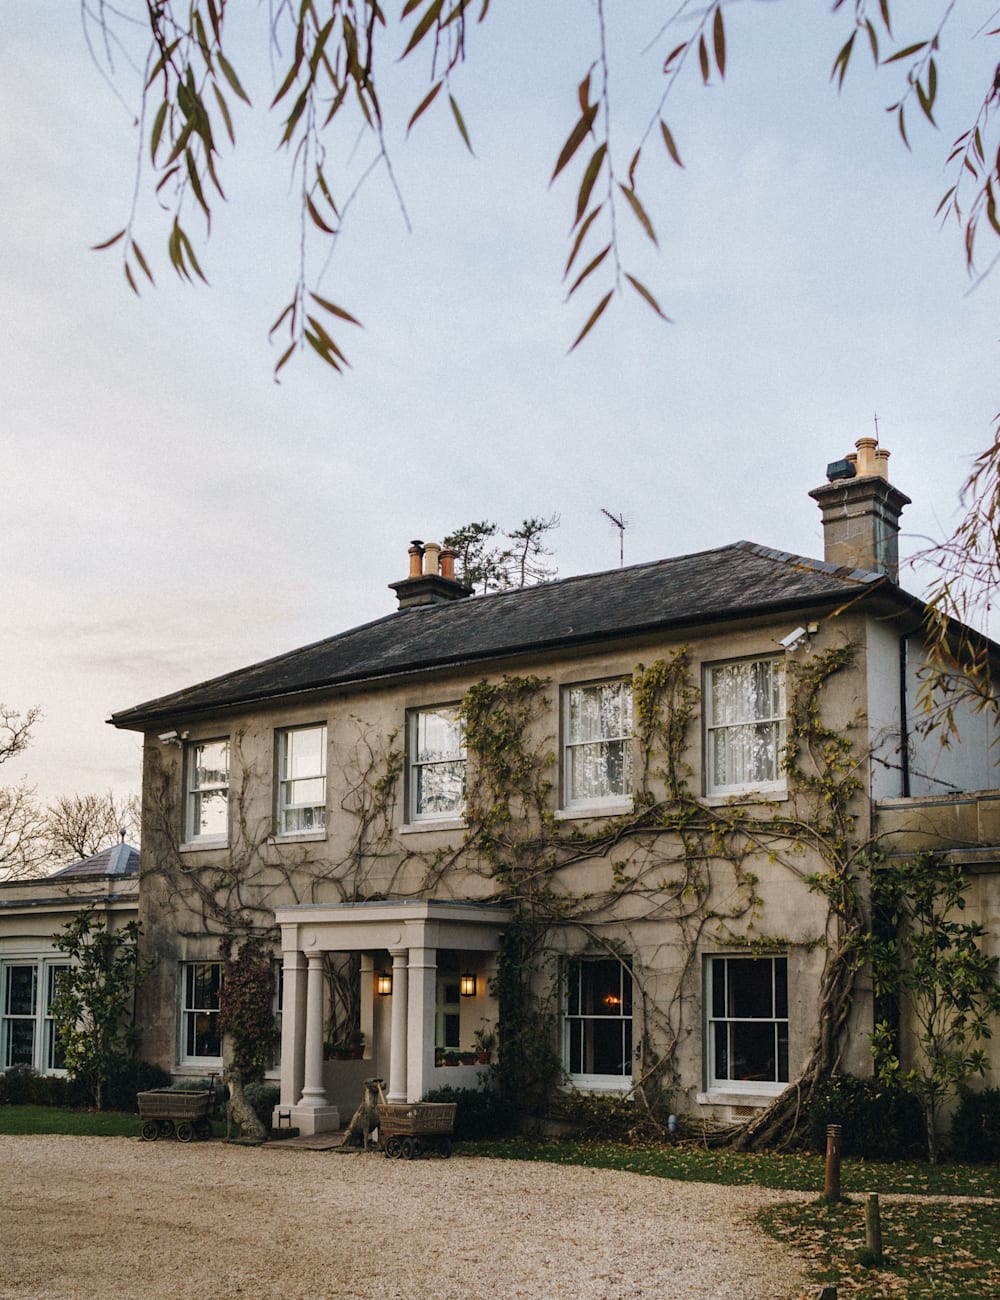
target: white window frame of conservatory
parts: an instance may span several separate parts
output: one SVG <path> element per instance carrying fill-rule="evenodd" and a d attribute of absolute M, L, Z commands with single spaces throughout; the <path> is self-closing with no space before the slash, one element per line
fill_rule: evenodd
<path fill-rule="evenodd" d="M 229 839 L 229 794 L 231 782 L 231 768 L 232 756 L 229 736 L 216 736 L 187 742 L 184 749 L 184 838 L 181 848 L 202 848 L 228 845 Z M 225 791 L 226 827 L 223 833 L 200 834 L 195 832 L 193 815 L 196 797 L 206 792 Z M 198 768 L 196 758 L 198 751 L 210 745 L 226 745 L 228 763 L 225 782 L 212 782 L 201 785 L 195 784 Z"/>
<path fill-rule="evenodd" d="M 68 968 L 70 964 L 62 955 L 29 955 L 13 955 L 0 961 L 0 1072 L 13 1067 L 7 1063 L 7 1023 L 13 1021 L 31 1020 L 33 1024 L 31 1068 L 40 1074 L 61 1077 L 65 1075 L 65 1069 L 50 1064 L 55 1050 L 55 1024 L 50 1012 L 53 972 Z M 8 970 L 13 967 L 34 967 L 35 973 L 35 987 L 34 1010 L 30 1015 L 8 1014 Z"/>
<path fill-rule="evenodd" d="M 583 1092 L 628 1092 L 633 1088 L 634 1078 L 631 1068 L 628 1074 L 604 1074 L 574 1073 L 571 1069 L 571 1021 L 578 1020 L 592 1023 L 603 1018 L 622 1025 L 627 1021 L 632 1026 L 631 1043 L 634 1052 L 635 1007 L 633 989 L 632 994 L 632 1010 L 629 1016 L 612 1016 L 580 1015 L 571 1017 L 569 1013 L 570 990 L 569 983 L 574 968 L 584 963 L 605 960 L 618 961 L 614 958 L 602 957 L 593 954 L 584 956 L 573 956 L 565 958 L 562 997 L 562 1060 L 571 1089 Z M 621 986 L 623 990 L 625 979 L 632 980 L 631 967 L 618 963 L 620 971 Z"/>
<path fill-rule="evenodd" d="M 420 719 L 432 715 L 450 716 L 453 722 L 458 709 L 458 704 L 441 704 L 411 709 L 407 714 L 407 789 L 406 793 L 407 823 L 403 829 L 428 829 L 436 826 L 440 828 L 464 825 L 466 802 L 466 785 L 464 780 L 461 802 L 458 807 L 437 811 L 422 811 L 417 806 L 420 773 L 423 768 L 450 763 L 466 765 L 465 779 L 467 779 L 467 750 L 464 737 L 464 728 L 460 728 L 461 741 L 458 750 L 454 756 L 421 761 L 417 758 Z"/>
<path fill-rule="evenodd" d="M 178 1024 L 178 1064 L 188 1070 L 197 1069 L 203 1071 L 207 1068 L 216 1067 L 221 1069 L 223 1062 L 222 1052 L 216 1056 L 188 1055 L 187 1049 L 189 1016 L 205 1013 L 219 1015 L 219 1008 L 189 1006 L 187 999 L 188 971 L 198 966 L 213 966 L 218 968 L 220 989 L 222 977 L 222 961 L 208 960 L 200 961 L 195 959 L 180 962 L 178 966 L 179 983 L 178 994 L 179 1003 Z M 222 1038 L 220 1033 L 220 1049 L 222 1044 Z"/>
<path fill-rule="evenodd" d="M 592 811 L 624 810 L 632 807 L 632 743 L 634 736 L 634 706 L 630 679 L 626 677 L 612 677 L 591 681 L 564 684 L 560 692 L 561 761 L 561 796 L 558 816 L 565 818 L 585 816 Z M 608 686 L 617 686 L 628 695 L 629 731 L 620 735 L 602 737 L 598 740 L 575 741 L 570 738 L 570 701 L 573 693 L 595 691 Z M 623 747 L 623 779 L 626 787 L 622 792 L 574 798 L 571 794 L 571 757 L 574 750 L 610 742 L 622 743 Z"/>
<path fill-rule="evenodd" d="M 787 794 L 787 778 L 782 766 L 782 755 L 786 734 L 787 716 L 785 660 L 782 655 L 767 654 L 713 662 L 703 665 L 704 767 L 704 787 L 706 798 L 722 800 L 751 794 L 779 798 Z M 718 733 L 742 726 L 768 724 L 776 729 L 776 760 L 777 770 L 775 779 L 728 784 L 715 784 L 713 779 L 714 759 L 714 736 Z M 752 665 L 757 663 L 768 663 L 779 672 L 779 712 L 765 717 L 753 717 L 734 723 L 714 723 L 715 692 L 713 686 L 713 672 Z"/>
<path fill-rule="evenodd" d="M 788 1086 L 789 1080 L 743 1080 L 717 1076 L 715 1060 L 715 1037 L 714 1028 L 717 1023 L 735 1023 L 784 1024 L 786 1028 L 786 1041 L 790 1032 L 788 1009 L 789 993 L 788 989 L 789 971 L 787 955 L 783 953 L 773 953 L 752 957 L 743 952 L 709 954 L 706 958 L 704 973 L 704 1008 L 706 1092 L 697 1097 L 698 1102 L 721 1102 L 731 1095 L 741 1101 L 751 1102 L 753 1097 L 768 1098 L 780 1095 Z M 713 970 L 716 963 L 724 961 L 750 961 L 770 962 L 772 974 L 772 991 L 774 987 L 774 963 L 779 960 L 785 962 L 786 1015 L 782 1016 L 742 1018 L 728 1015 L 716 1017 L 713 1013 Z M 790 1074 L 790 1060 L 786 1072 Z M 790 1053 L 790 1043 L 786 1048 Z"/>
<path fill-rule="evenodd" d="M 274 838 L 283 842 L 326 839 L 327 834 L 326 818 L 329 800 L 327 773 L 327 756 L 328 734 L 326 722 L 278 729 L 276 733 L 276 801 Z M 287 774 L 287 764 L 290 740 L 296 735 L 311 732 L 320 733 L 321 770 L 310 777 L 292 777 Z M 285 789 L 298 780 L 323 780 L 323 804 L 285 802 Z M 291 811 L 300 811 L 305 809 L 322 810 L 322 823 L 311 828 L 294 830 L 283 830 L 284 815 Z"/>

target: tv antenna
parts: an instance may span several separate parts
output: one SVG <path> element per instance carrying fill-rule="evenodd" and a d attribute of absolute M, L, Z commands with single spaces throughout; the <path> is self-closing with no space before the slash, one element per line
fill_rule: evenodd
<path fill-rule="evenodd" d="M 602 507 L 601 511 L 619 531 L 620 549 L 620 567 L 624 567 L 624 533 L 627 525 L 623 516 L 614 514 Z"/>

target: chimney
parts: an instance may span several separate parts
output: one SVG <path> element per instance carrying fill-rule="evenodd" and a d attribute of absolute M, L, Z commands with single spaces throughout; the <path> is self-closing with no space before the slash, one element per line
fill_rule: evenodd
<path fill-rule="evenodd" d="M 420 606 L 440 604 L 472 595 L 472 589 L 457 581 L 454 576 L 455 552 L 449 548 L 443 548 L 437 543 L 414 540 L 409 549 L 409 573 L 407 578 L 389 585 L 397 594 L 399 611 Z"/>
<path fill-rule="evenodd" d="M 879 448 L 876 438 L 866 437 L 856 441 L 856 452 L 827 466 L 828 483 L 809 492 L 822 511 L 825 561 L 840 567 L 878 572 L 898 580 L 898 536 L 900 515 L 910 499 L 889 483 L 887 476 L 889 453 Z"/>

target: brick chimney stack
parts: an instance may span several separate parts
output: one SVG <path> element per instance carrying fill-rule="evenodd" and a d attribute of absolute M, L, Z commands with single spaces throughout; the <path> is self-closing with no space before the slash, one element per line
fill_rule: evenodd
<path fill-rule="evenodd" d="M 857 440 L 855 452 L 827 466 L 828 483 L 809 492 L 822 511 L 825 560 L 837 566 L 886 574 L 895 582 L 898 578 L 898 543 L 899 521 L 903 509 L 911 499 L 891 485 L 887 477 L 888 452 L 881 449 L 873 436 Z"/>
<path fill-rule="evenodd" d="M 472 589 L 457 581 L 454 576 L 455 551 L 449 548 L 442 548 L 438 543 L 416 540 L 411 543 L 409 550 L 409 573 L 407 578 L 388 585 L 397 593 L 399 610 L 442 603 L 466 597 L 472 594 Z"/>

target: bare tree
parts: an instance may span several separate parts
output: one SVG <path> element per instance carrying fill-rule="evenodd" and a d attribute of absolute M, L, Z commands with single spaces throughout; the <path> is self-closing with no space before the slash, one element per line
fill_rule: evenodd
<path fill-rule="evenodd" d="M 544 558 L 554 553 L 543 544 L 546 534 L 559 526 L 560 518 L 556 513 L 548 518 L 532 517 L 524 520 L 517 529 L 502 533 L 494 521 L 478 521 L 463 525 L 445 537 L 444 544 L 456 550 L 456 568 L 461 581 L 484 594 L 488 591 L 521 588 L 555 577 L 556 569 L 544 563 Z M 493 542 L 496 537 L 502 537 L 507 544 Z"/>
<path fill-rule="evenodd" d="M 39 874 L 45 858 L 44 821 L 32 788 L 23 779 L 15 785 L 0 787 L 0 880 L 28 877 Z M 22 713 L 0 702 L 0 766 L 24 751 L 30 743 L 31 728 L 41 715 L 36 706 Z"/>
<path fill-rule="evenodd" d="M 48 807 L 45 819 L 45 832 L 49 853 L 53 863 L 68 863 L 92 856 L 117 841 L 123 835 L 130 843 L 137 844 L 140 830 L 140 799 L 134 794 L 118 797 L 110 790 L 103 794 L 63 795 Z"/>

